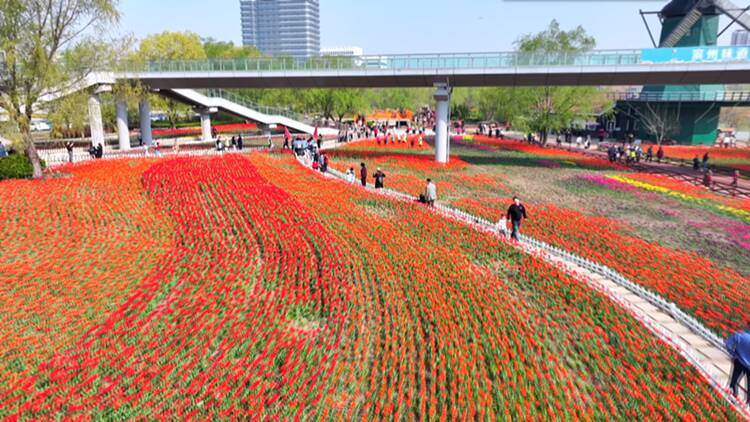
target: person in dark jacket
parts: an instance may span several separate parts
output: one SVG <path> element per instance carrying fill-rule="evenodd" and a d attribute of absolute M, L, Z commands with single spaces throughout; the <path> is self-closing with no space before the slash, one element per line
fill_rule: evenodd
<path fill-rule="evenodd" d="M 744 374 L 746 381 L 746 401 L 750 405 L 750 321 L 748 321 L 746 330 L 738 332 L 726 339 L 725 346 L 728 353 L 732 356 L 733 368 L 730 380 L 730 388 L 735 396 L 737 396 L 739 382 Z"/>
<path fill-rule="evenodd" d="M 101 143 L 97 145 L 97 146 L 95 149 L 95 158 L 97 159 L 101 159 L 103 156 L 103 147 Z"/>
<path fill-rule="evenodd" d="M 237 138 L 237 148 L 238 150 L 242 150 L 243 148 L 243 139 L 241 134 L 239 134 Z"/>
<path fill-rule="evenodd" d="M 74 162 L 74 143 L 71 141 L 69 141 L 65 143 L 65 147 L 68 153 L 69 162 L 72 163 Z"/>
<path fill-rule="evenodd" d="M 367 182 L 368 171 L 366 166 L 365 163 L 361 163 L 361 167 L 360 172 L 361 183 L 363 187 L 366 186 Z"/>
<path fill-rule="evenodd" d="M 698 171 L 700 168 L 700 160 L 697 155 L 693 158 L 693 170 Z"/>
<path fill-rule="evenodd" d="M 384 172 L 383 172 L 379 167 L 374 175 L 375 183 L 375 187 L 376 189 L 380 189 L 384 188 L 384 180 L 386 176 Z"/>
<path fill-rule="evenodd" d="M 511 237 L 516 240 L 519 241 L 520 228 L 522 219 L 527 219 L 526 209 L 517 196 L 514 196 L 513 199 L 514 203 L 510 206 L 507 212 L 507 218 L 511 221 L 512 227 L 512 232 Z"/>

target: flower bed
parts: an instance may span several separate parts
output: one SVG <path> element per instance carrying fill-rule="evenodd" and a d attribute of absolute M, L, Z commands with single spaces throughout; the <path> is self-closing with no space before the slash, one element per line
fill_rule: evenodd
<path fill-rule="evenodd" d="M 690 161 L 697 155 L 701 160 L 705 153 L 709 153 L 710 163 L 724 167 L 740 170 L 742 172 L 750 172 L 750 148 L 723 148 L 708 146 L 674 146 L 663 146 L 666 158 L 671 158 Z"/>
<path fill-rule="evenodd" d="M 639 238 L 630 226 L 610 217 L 590 217 L 579 211 L 564 208 L 564 204 L 528 203 L 531 218 L 525 225 L 525 232 L 540 239 L 611 267 L 640 284 L 676 303 L 722 336 L 743 327 L 750 318 L 750 312 L 745 305 L 750 293 L 750 284 L 747 278 L 735 271 L 696 253 L 677 249 Z M 358 154 L 353 146 L 346 153 L 352 163 L 365 156 L 367 163 L 382 166 L 387 175 L 386 185 L 415 195 L 423 190 L 425 177 L 430 177 L 437 181 L 439 197 L 458 207 L 496 221 L 507 209 L 511 196 L 518 193 L 513 187 L 504 184 L 502 173 L 495 177 L 487 177 L 484 183 L 467 184 L 462 178 L 486 171 L 485 167 L 469 165 L 453 169 L 416 164 L 423 156 L 413 156 L 415 163 L 410 163 L 406 160 L 387 166 L 383 165 L 382 156 L 372 157 L 370 148 L 365 148 Z M 596 180 L 596 185 L 606 184 L 623 192 L 636 192 L 644 187 L 631 182 L 648 176 L 628 173 L 620 179 L 607 174 L 580 173 Z M 532 155 L 537 152 L 549 158 L 550 150 L 530 148 L 515 141 L 482 142 L 483 148 L 495 142 L 501 148 Z M 740 201 L 730 206 L 722 202 L 708 204 L 721 214 L 746 221 Z M 741 248 L 748 243 L 743 231 L 735 232 L 736 225 L 722 220 L 717 229 L 723 227 L 732 232 L 726 235 Z M 670 184 L 675 182 L 657 176 L 647 179 L 655 183 Z M 709 201 L 693 198 L 685 203 L 703 206 Z M 586 161 L 575 163 L 577 168 L 587 169 L 593 164 Z M 564 160 L 572 159 L 563 153 Z M 534 179 L 531 172 L 526 179 Z M 683 191 L 691 191 L 689 187 L 683 187 Z M 679 193 L 681 201 L 686 193 Z"/>
<path fill-rule="evenodd" d="M 70 342 L 58 343 L 56 331 L 42 334 L 55 353 L 17 379 L 4 378 L 0 395 L 0 415 L 19 418 L 198 419 L 237 418 L 282 420 L 375 419 L 638 419 L 735 419 L 739 418 L 686 362 L 612 302 L 537 258 L 522 254 L 502 241 L 446 219 L 418 205 L 379 198 L 356 187 L 326 179 L 298 166 L 290 154 L 255 154 L 248 157 L 172 158 L 155 161 L 102 161 L 68 169 L 75 177 L 58 181 L 28 182 L 29 188 L 50 193 L 49 197 L 29 195 L 0 209 L 4 216 L 14 219 L 28 201 L 43 211 L 61 196 L 92 203 L 103 216 L 90 218 L 102 240 L 132 246 L 116 237 L 123 224 L 100 224 L 106 217 L 142 221 L 145 227 L 166 227 L 173 236 L 168 252 L 155 254 L 156 266 L 129 257 L 106 256 L 113 266 L 130 265 L 137 286 L 110 294 L 118 300 Z M 24 245 L 25 235 L 0 230 L 1 245 L 20 244 L 2 256 L 12 265 L 33 265 L 35 245 Z M 61 224 L 70 213 L 52 211 L 46 220 L 49 234 L 85 240 L 88 232 Z M 64 311 L 46 316 L 48 322 L 64 328 L 73 322 Z M 13 286 L 43 293 L 49 286 L 38 284 L 33 277 Z M 122 196 L 127 204 L 146 202 L 131 215 L 117 208 Z M 82 199 L 79 187 L 87 187 L 95 197 L 110 194 L 104 202 Z M 96 183 L 114 175 L 123 178 L 104 189 Z M 160 232 L 140 231 L 145 239 L 160 239 Z M 147 216 L 169 217 L 165 225 Z M 22 334 L 3 330 L 6 340 Z M 85 285 L 101 297 L 100 286 Z M 70 262 L 51 255 L 56 264 Z M 84 272 L 71 278 L 89 279 Z M 1 190 L 17 188 L 0 183 Z"/>
<path fill-rule="evenodd" d="M 200 126 L 195 127 L 188 127 L 172 129 L 154 129 L 152 132 L 153 136 L 158 137 L 176 137 L 185 136 L 200 135 L 202 130 Z M 219 133 L 235 133 L 249 131 L 257 129 L 257 123 L 238 123 L 236 124 L 229 124 L 212 126 L 212 129 Z"/>

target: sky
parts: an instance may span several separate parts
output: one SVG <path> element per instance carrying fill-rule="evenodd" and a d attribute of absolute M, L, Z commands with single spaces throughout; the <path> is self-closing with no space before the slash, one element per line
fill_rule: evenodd
<path fill-rule="evenodd" d="M 650 47 L 651 42 L 638 11 L 659 11 L 668 0 L 655 1 L 645 0 L 598 0 L 578 1 L 556 0 L 541 1 L 537 0 L 321 0 L 321 47 L 359 46 L 366 53 L 498 52 L 512 50 L 514 41 L 521 35 L 543 31 L 552 19 L 558 19 L 563 29 L 571 29 L 581 24 L 597 41 L 597 49 L 630 49 Z M 131 34 L 138 38 L 167 30 L 196 32 L 201 36 L 241 44 L 239 0 L 121 0 L 120 7 L 122 14 L 119 31 L 122 35 Z M 657 40 L 660 27 L 656 16 L 651 16 L 649 23 Z M 719 44 L 728 45 L 729 29 Z"/>

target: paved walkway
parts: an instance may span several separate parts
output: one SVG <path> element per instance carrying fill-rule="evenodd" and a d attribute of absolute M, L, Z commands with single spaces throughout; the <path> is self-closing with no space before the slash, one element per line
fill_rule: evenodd
<path fill-rule="evenodd" d="M 650 331 L 671 346 L 699 371 L 716 390 L 723 397 L 744 416 L 746 420 L 750 420 L 750 411 L 744 403 L 735 399 L 727 390 L 731 366 L 730 357 L 724 350 L 706 339 L 669 313 L 650 303 L 641 296 L 619 284 L 614 280 L 589 270 L 562 256 L 553 254 L 527 243 L 514 243 L 514 245 L 528 253 L 538 256 L 554 266 L 562 269 L 575 278 L 586 283 L 591 287 L 606 295 L 629 312 Z M 432 208 L 448 217 L 470 224 L 474 227 L 495 236 L 504 236 L 493 227 L 477 223 L 480 219 L 444 206 Z M 375 193 L 408 201 L 416 200 L 412 196 L 397 191 L 371 189 L 368 184 L 368 189 Z M 330 171 L 327 176 L 333 178 L 344 178 L 341 173 Z M 322 146 L 324 149 L 335 147 L 335 143 Z M 308 163 L 299 161 L 309 169 Z M 745 397 L 743 392 L 740 397 Z"/>

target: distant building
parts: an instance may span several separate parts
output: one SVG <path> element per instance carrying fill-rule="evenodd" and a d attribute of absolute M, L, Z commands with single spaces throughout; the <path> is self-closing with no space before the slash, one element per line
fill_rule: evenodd
<path fill-rule="evenodd" d="M 733 46 L 746 46 L 750 45 L 750 32 L 745 30 L 736 30 L 732 33 L 731 44 Z"/>
<path fill-rule="evenodd" d="M 333 48 L 322 48 L 320 51 L 320 55 L 323 56 L 352 57 L 358 58 L 364 55 L 362 48 L 358 47 L 337 47 Z"/>
<path fill-rule="evenodd" d="M 363 49 L 359 47 L 338 47 L 334 48 L 321 48 L 320 55 L 324 57 L 338 57 L 351 58 L 355 66 L 362 66 L 364 62 L 362 61 L 363 53 Z"/>
<path fill-rule="evenodd" d="M 320 52 L 320 31 L 319 0 L 240 0 L 243 45 L 257 47 L 262 53 L 277 56 L 287 56 L 299 58 L 317 56 Z"/>

